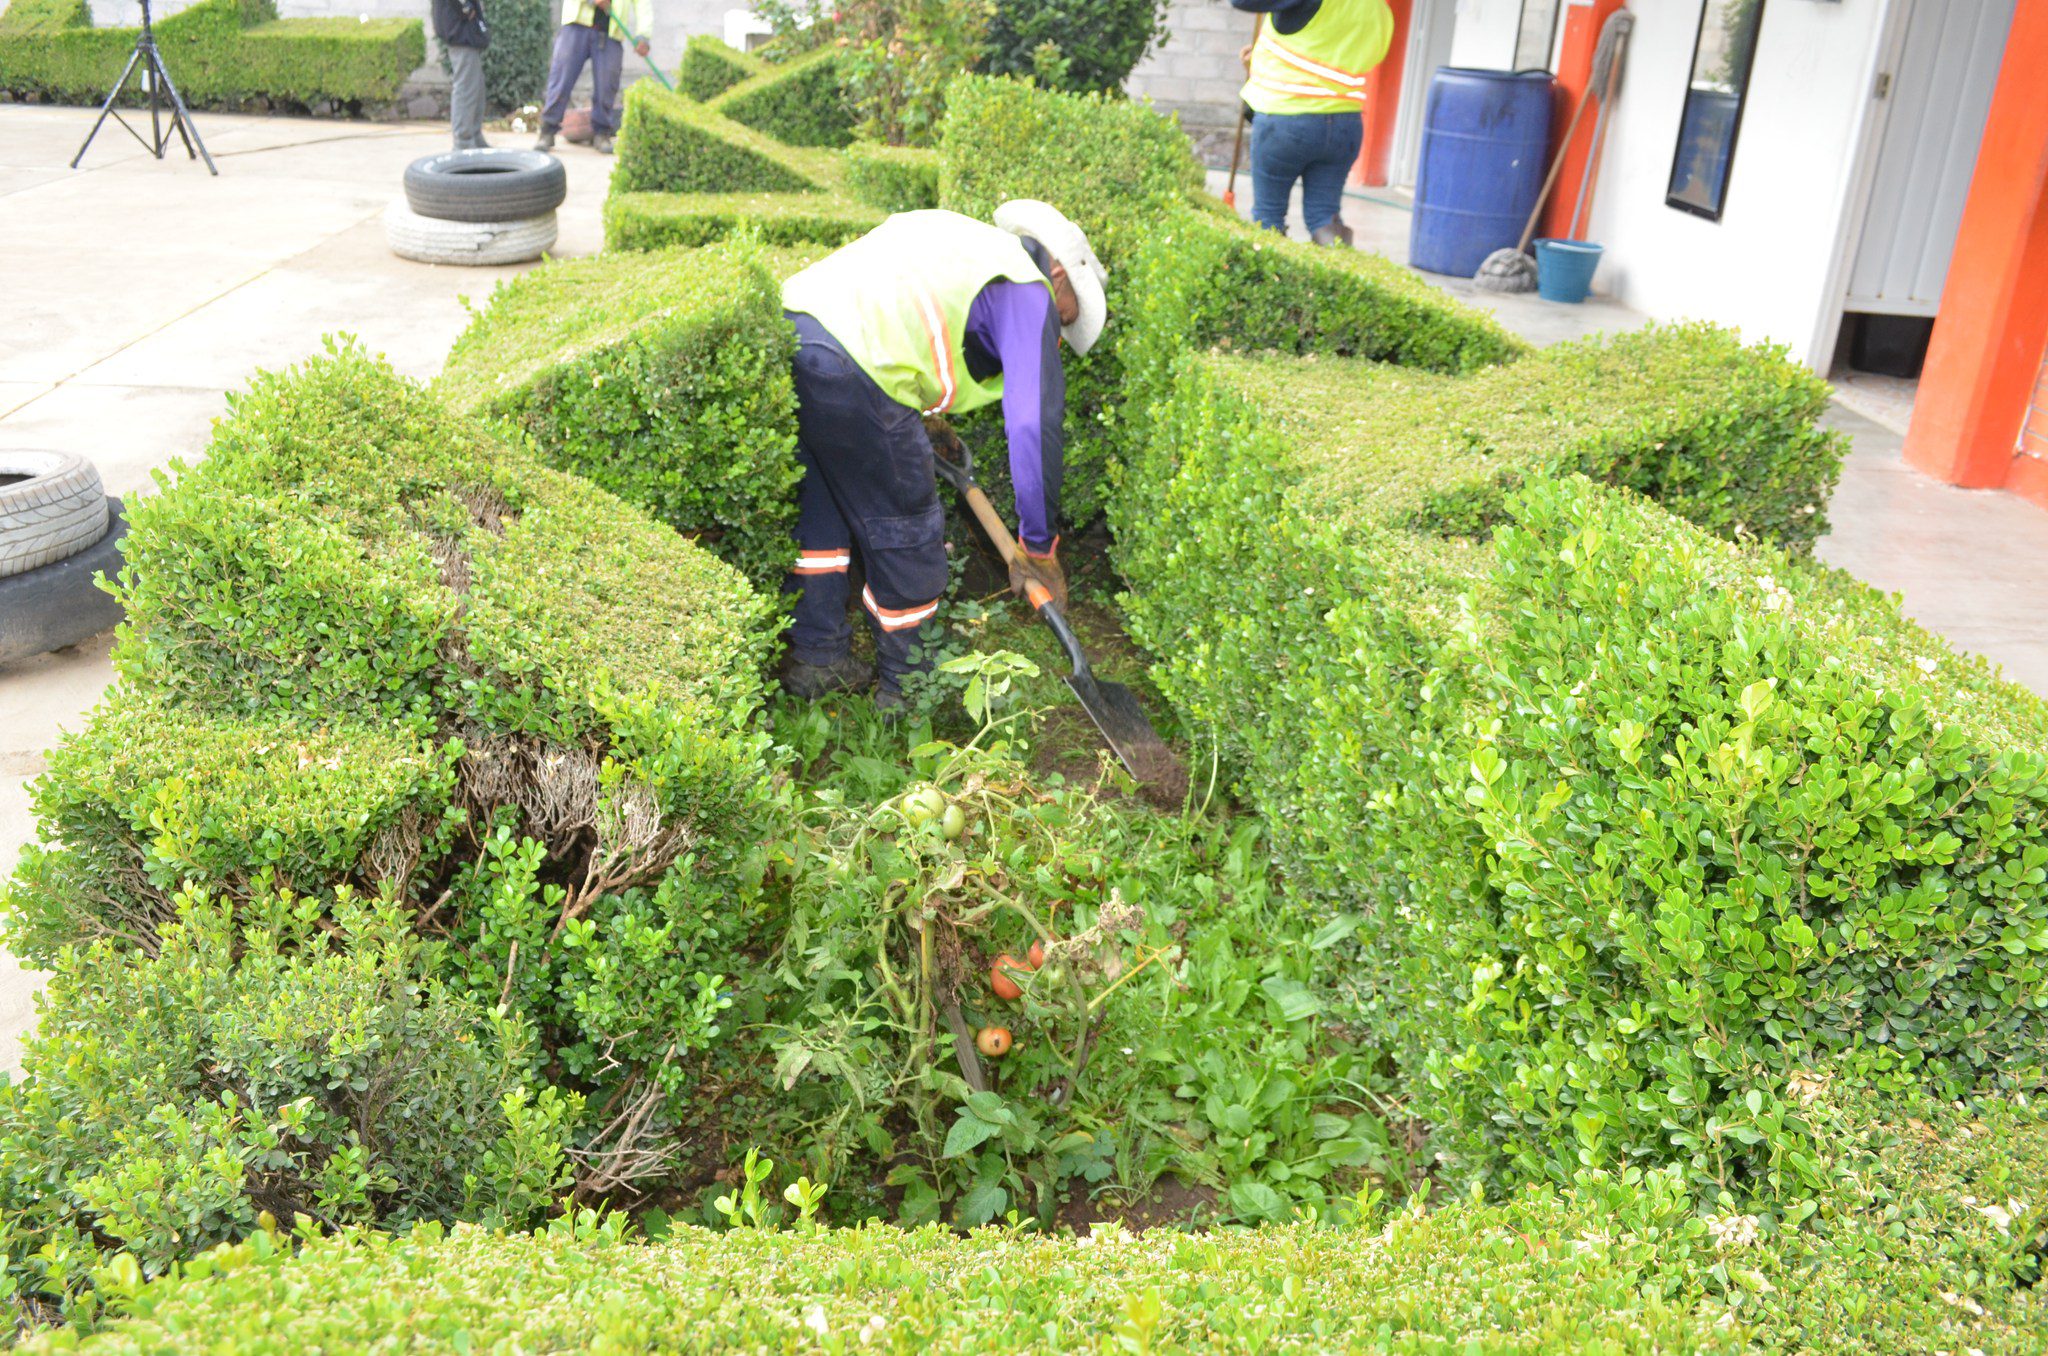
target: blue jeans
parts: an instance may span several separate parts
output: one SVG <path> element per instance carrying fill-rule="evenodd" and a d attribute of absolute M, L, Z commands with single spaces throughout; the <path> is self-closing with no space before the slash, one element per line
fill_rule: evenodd
<path fill-rule="evenodd" d="M 1363 120 L 1357 111 L 1335 113 L 1257 114 L 1253 120 L 1251 143 L 1251 175 L 1254 191 L 1253 218 L 1259 225 L 1284 233 L 1289 198 L 1295 181 L 1302 182 L 1304 219 L 1311 234 L 1337 220 L 1346 179 L 1362 148 Z"/>
<path fill-rule="evenodd" d="M 573 88 L 586 62 L 592 69 L 592 98 L 591 121 L 594 136 L 609 136 L 617 131 L 619 121 L 617 99 L 623 63 L 623 44 L 585 25 L 567 24 L 557 30 L 542 111 L 542 130 L 551 133 L 559 130 L 570 103 Z"/>

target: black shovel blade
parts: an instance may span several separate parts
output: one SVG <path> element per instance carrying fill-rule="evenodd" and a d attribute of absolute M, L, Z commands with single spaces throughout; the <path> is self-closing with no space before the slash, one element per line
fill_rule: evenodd
<path fill-rule="evenodd" d="M 1186 772 L 1158 734 L 1133 693 L 1125 685 L 1088 675 L 1069 675 L 1064 679 L 1104 739 L 1133 778 L 1162 800 L 1178 801 L 1186 791 Z"/>

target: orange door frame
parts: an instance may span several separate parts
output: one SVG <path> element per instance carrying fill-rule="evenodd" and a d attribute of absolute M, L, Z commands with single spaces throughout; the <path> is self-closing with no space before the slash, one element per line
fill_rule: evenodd
<path fill-rule="evenodd" d="M 1950 483 L 1973 488 L 2006 487 L 2048 507 L 2048 466 L 2018 452 L 2019 434 L 2048 342 L 2048 79 L 2048 3 L 2020 3 L 2013 19 L 1905 444 L 1905 458 L 1913 466 Z"/>
<path fill-rule="evenodd" d="M 1354 168 L 1355 181 L 1368 186 L 1383 186 L 1389 183 L 1392 145 L 1409 39 L 1413 0 L 1386 0 L 1393 17 L 1393 34 L 1386 58 L 1370 73 L 1363 110 L 1364 134 L 1360 156 Z"/>

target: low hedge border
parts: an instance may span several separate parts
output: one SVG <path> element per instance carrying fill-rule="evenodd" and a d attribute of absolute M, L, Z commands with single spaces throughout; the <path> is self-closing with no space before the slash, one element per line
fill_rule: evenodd
<path fill-rule="evenodd" d="M 853 115 L 844 93 L 841 51 L 835 47 L 825 47 L 780 66 L 762 66 L 759 73 L 726 89 L 707 102 L 708 110 L 790 146 L 841 149 L 853 142 Z"/>
<path fill-rule="evenodd" d="M 201 0 L 153 25 L 186 104 L 199 107 L 240 104 L 257 97 L 307 104 L 329 101 L 353 104 L 386 104 L 395 99 L 403 82 L 425 59 L 424 33 L 419 20 L 390 18 L 361 21 L 336 16 L 279 20 L 272 0 Z M 139 29 L 93 27 L 85 0 L 13 0 L 0 15 L 0 90 L 71 102 L 97 102 L 104 98 L 133 48 Z"/>
<path fill-rule="evenodd" d="M 589 478 L 688 535 L 702 539 L 763 587 L 773 590 L 794 558 L 796 462 L 795 403 L 789 370 L 796 337 L 783 317 L 779 282 L 791 266 L 738 244 L 705 250 L 627 251 L 549 265 L 504 283 L 454 344 L 436 389 L 457 409 L 508 419 L 531 437 L 553 465 Z"/>
<path fill-rule="evenodd" d="M 886 213 L 832 193 L 702 193 L 614 192 L 604 201 L 603 218 L 607 248 L 617 252 L 705 246 L 747 235 L 773 247 L 821 246 L 829 249 L 850 242 L 880 223 Z"/>
<path fill-rule="evenodd" d="M 845 162 L 846 193 L 856 200 L 885 214 L 939 207 L 939 184 L 942 161 L 939 153 L 931 149 L 889 146 L 871 142 L 857 142 L 847 148 Z"/>
<path fill-rule="evenodd" d="M 1469 378 L 1445 379 L 1348 360 L 1181 358 L 1111 507 L 1136 635 L 1165 659 L 1159 676 L 1189 719 L 1221 742 L 1278 835 L 1296 891 L 1356 928 L 1361 1023 L 1393 1040 L 1455 1173 L 1497 1180 L 1569 1177 L 1584 1164 L 1678 1162 L 1702 1191 L 1776 1198 L 1790 1210 L 1829 1184 L 1795 1093 L 1818 1061 L 1896 1090 L 1919 1078 L 1954 1092 L 1999 1065 L 2022 1084 L 2043 1066 L 2038 1014 L 2048 1001 L 2048 905 L 2025 905 L 2023 884 L 2048 865 L 2040 704 L 1957 660 L 1886 607 L 1856 607 L 1869 641 L 1839 621 L 1840 591 L 1787 554 L 1724 545 L 1657 509 L 1555 477 L 1580 471 L 1659 494 L 1733 536 L 1760 524 L 1801 545 L 1840 448 L 1807 428 L 1817 382 L 1782 358 L 1701 326 L 1557 348 Z M 1961 888 L 1998 902 L 1935 925 L 1914 920 Z M 2005 736 L 1969 738 L 1960 710 L 2003 712 Z M 1592 380 L 1631 402 L 1601 411 L 1579 395 Z M 1735 815 L 1734 841 L 1708 829 Z"/>
<path fill-rule="evenodd" d="M 701 102 L 709 101 L 733 86 L 771 69 L 758 58 L 733 48 L 714 35 L 696 34 L 688 38 L 678 69 L 675 89 L 685 97 Z"/>

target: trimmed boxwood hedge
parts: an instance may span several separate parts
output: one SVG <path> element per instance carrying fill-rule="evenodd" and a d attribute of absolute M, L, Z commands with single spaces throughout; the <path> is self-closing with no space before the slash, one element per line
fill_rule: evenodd
<path fill-rule="evenodd" d="M 766 71 L 769 67 L 758 59 L 731 47 L 713 34 L 694 34 L 688 40 L 678 68 L 676 90 L 686 97 L 701 102 L 709 101 L 727 89 Z"/>
<path fill-rule="evenodd" d="M 1530 1188 L 1497 1205 L 1461 1202 L 1338 1226 L 1301 1224 L 1199 1234 L 1098 1228 L 1088 1239 L 887 1227 L 773 1233 L 676 1228 L 654 1243 L 635 1242 L 624 1217 L 582 1213 L 534 1235 L 423 1225 L 402 1236 L 356 1233 L 305 1244 L 268 1232 L 206 1254 L 175 1277 L 117 1289 L 106 1329 L 88 1337 L 69 1329 L 35 1337 L 26 1351 L 148 1352 L 183 1346 L 194 1333 L 250 1353 L 353 1349 L 398 1335 L 426 1349 L 1065 1351 L 1315 1350 L 1545 1352 L 2048 1351 L 2048 1306 L 2038 1285 L 2048 1132 L 2039 1111 L 1993 1101 L 1959 1110 L 1938 1105 L 1856 1110 L 1835 1141 L 1856 1185 L 1827 1217 L 1800 1233 L 1728 1209 L 1702 1218 L 1671 1173 L 1587 1173 L 1573 1189 Z"/>
<path fill-rule="evenodd" d="M 841 51 L 827 46 L 781 66 L 763 66 L 760 73 L 727 89 L 708 101 L 709 110 L 791 146 L 842 148 L 853 142 L 853 114 L 844 94 Z"/>
<path fill-rule="evenodd" d="M 507 418 L 529 434 L 552 464 L 589 478 L 687 534 L 699 538 L 766 588 L 776 585 L 794 558 L 796 462 L 795 405 L 789 366 L 796 342 L 779 300 L 783 269 L 749 246 L 606 254 L 537 269 L 504 283 L 455 343 L 436 389 L 458 409 Z"/>
<path fill-rule="evenodd" d="M 2048 780 L 2041 704 L 1947 653 L 1885 605 L 1856 603 L 1792 556 L 1725 545 L 1653 507 L 1555 477 L 1579 471 L 1658 495 L 1729 536 L 1764 531 L 1803 546 L 1840 448 L 1808 427 L 1821 397 L 1810 373 L 1699 326 L 1553 349 L 1471 378 L 1448 379 L 1339 359 L 1180 358 L 1111 507 L 1137 635 L 1164 658 L 1158 675 L 1193 724 L 1221 743 L 1279 836 L 1296 890 L 1355 927 L 1360 1021 L 1393 1041 L 1458 1175 L 1566 1179 L 1582 1164 L 1678 1162 L 1701 1190 L 1801 1199 L 1829 1182 L 1795 1092 L 1819 1062 L 1891 1089 L 1922 1080 L 1952 1092 L 1995 1072 L 2038 1077 L 2048 990 Z"/>
<path fill-rule="evenodd" d="M 364 104 L 389 103 L 425 56 L 424 33 L 418 19 L 324 17 L 278 20 L 272 0 L 201 0 L 153 25 L 157 40 L 185 101 L 193 106 L 234 105 L 259 97 L 308 104 L 326 100 Z M 140 30 L 127 28 L 93 28 L 85 0 L 13 0 L 0 15 L 0 90 L 71 102 L 99 102 L 119 76 Z"/>
<path fill-rule="evenodd" d="M 793 148 L 650 81 L 637 81 L 627 89 L 610 192 L 813 192 L 827 187 L 836 170 L 830 154 Z"/>
<path fill-rule="evenodd" d="M 297 369 L 260 376 L 216 426 L 207 459 L 134 504 L 118 592 L 128 612 L 114 650 L 119 695 L 58 749 L 34 793 L 45 845 L 27 851 L 6 898 L 15 946 L 66 976 L 80 961 L 72 946 L 97 941 L 132 957 L 155 957 L 189 892 L 202 889 L 243 927 L 278 914 L 339 938 L 351 893 L 385 901 L 434 945 L 422 971 L 470 1008 L 459 1030 L 475 1032 L 493 1007 L 540 1034 L 541 1049 L 518 1058 L 569 1093 L 549 1114 L 582 1186 L 599 1191 L 661 1170 L 665 1155 L 647 1144 L 672 1122 L 687 1085 L 682 1060 L 718 1037 L 725 949 L 760 878 L 753 851 L 767 813 L 763 736 L 754 729 L 776 609 L 731 568 L 600 488 L 548 468 L 516 433 L 461 416 L 351 346 Z M 584 1092 L 613 1110 L 580 1126 L 573 1112 Z M 54 1051 L 29 1062 L 39 1081 L 59 1077 Z M 372 1213 L 403 1216 L 396 1198 Z"/>
<path fill-rule="evenodd" d="M 890 146 L 873 142 L 858 142 L 847 148 L 845 162 L 846 193 L 854 199 L 886 213 L 927 209 L 939 206 L 940 154 L 924 148 Z"/>
<path fill-rule="evenodd" d="M 860 236 L 881 222 L 885 212 L 831 193 L 698 193 L 614 192 L 607 197 L 603 210 L 606 244 L 611 251 L 703 246 L 747 235 L 768 246 L 835 248 Z"/>

